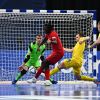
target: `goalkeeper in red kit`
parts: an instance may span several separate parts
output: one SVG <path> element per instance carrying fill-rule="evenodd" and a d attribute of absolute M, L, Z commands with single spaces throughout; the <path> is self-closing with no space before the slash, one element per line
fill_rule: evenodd
<path fill-rule="evenodd" d="M 44 84 L 46 85 L 50 85 L 53 84 L 49 81 L 50 77 L 50 74 L 49 65 L 54 65 L 56 63 L 63 57 L 64 53 L 63 47 L 60 39 L 57 32 L 54 30 L 54 26 L 50 23 L 48 23 L 44 25 L 45 37 L 40 45 L 40 46 L 47 42 L 49 44 L 51 44 L 52 48 L 52 52 L 51 53 L 42 63 L 41 67 L 40 67 L 35 75 L 35 77 L 33 77 L 30 81 L 30 83 L 36 83 L 37 79 L 40 75 L 42 72 L 43 70 L 45 74 L 45 78 L 46 80 Z M 38 49 L 39 51 L 39 48 Z"/>

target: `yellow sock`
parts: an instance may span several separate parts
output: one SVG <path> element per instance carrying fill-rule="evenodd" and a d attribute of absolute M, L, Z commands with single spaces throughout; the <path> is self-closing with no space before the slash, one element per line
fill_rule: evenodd
<path fill-rule="evenodd" d="M 94 81 L 95 79 L 87 76 L 83 76 L 82 74 L 81 79 L 81 80 L 88 81 Z"/>
<path fill-rule="evenodd" d="M 56 67 L 50 71 L 50 76 L 55 74 L 55 73 L 59 72 L 59 68 L 57 67 Z"/>

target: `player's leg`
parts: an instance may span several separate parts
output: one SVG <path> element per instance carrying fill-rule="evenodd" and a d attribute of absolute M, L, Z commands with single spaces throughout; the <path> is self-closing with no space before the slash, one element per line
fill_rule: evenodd
<path fill-rule="evenodd" d="M 57 84 L 58 82 L 51 78 L 49 79 L 52 84 Z M 42 77 L 45 77 L 44 70 L 41 74 Z"/>
<path fill-rule="evenodd" d="M 79 80 L 89 81 L 93 81 L 94 83 L 95 79 L 88 76 L 81 75 L 81 68 L 82 64 L 80 64 L 74 63 L 73 69 L 74 73 L 76 79 Z"/>
<path fill-rule="evenodd" d="M 36 72 L 37 69 L 38 71 L 39 67 L 40 69 L 41 63 L 38 59 L 38 62 L 37 60 L 33 66 L 29 68 L 29 71 L 33 74 L 37 73 Z M 57 81 L 54 81 L 54 80 L 50 78 L 51 83 L 53 84 L 57 84 Z M 28 79 L 27 82 L 29 83 L 33 83 L 33 77 L 32 79 Z M 44 70 L 40 75 L 44 77 L 45 77 Z"/>
<path fill-rule="evenodd" d="M 50 65 L 49 61 L 45 60 L 42 62 L 42 64 L 40 68 L 38 68 L 36 75 L 35 73 L 35 77 L 33 77 L 31 82 L 29 83 L 36 83 L 37 79 L 41 74 L 43 71 L 44 70 L 46 71 L 44 72 L 46 77 L 45 76 L 46 80 L 47 80 L 45 85 L 51 85 L 53 83 L 50 82 L 49 78 L 50 80 L 49 76 L 50 78 L 50 75 L 46 73 L 49 73 L 49 65 Z"/>
<path fill-rule="evenodd" d="M 50 72 L 49 65 L 51 64 L 50 61 L 47 60 L 48 63 L 45 67 L 44 72 L 45 76 L 45 80 L 44 84 L 47 85 L 51 85 L 52 83 L 50 79 Z"/>
<path fill-rule="evenodd" d="M 94 78 L 87 76 L 81 75 L 81 80 L 88 81 L 93 81 L 94 83 L 95 79 Z"/>
<path fill-rule="evenodd" d="M 64 67 L 63 62 L 62 62 L 59 64 L 54 68 L 50 71 L 50 76 L 55 74 L 61 70 L 62 68 L 63 70 L 63 65 Z"/>
<path fill-rule="evenodd" d="M 63 54 L 57 54 L 59 53 L 52 52 L 51 55 L 50 55 L 47 57 L 47 61 L 51 64 L 48 65 L 52 64 L 50 65 L 53 65 L 59 61 L 63 56 Z M 50 77 L 49 66 L 47 66 L 45 68 L 45 76 L 46 80 L 44 84 L 47 84 L 48 83 L 48 79 L 50 79 Z M 46 83 L 46 81 L 47 81 L 47 82 Z"/>
<path fill-rule="evenodd" d="M 49 68 L 50 63 L 48 62 L 50 61 L 44 60 L 42 63 L 41 67 L 39 68 L 38 69 L 36 74 L 35 77 L 37 79 L 43 71 L 44 69 Z"/>
<path fill-rule="evenodd" d="M 36 74 L 36 73 L 39 69 L 41 65 L 41 63 L 38 59 L 37 62 L 36 60 L 33 66 L 32 64 L 33 68 L 31 68 L 36 70 L 34 74 Z M 32 78 L 27 80 L 28 83 L 36 83 L 37 79 L 34 77 Z M 43 75 L 44 73 L 43 74 L 41 73 L 44 77 L 46 75 Z"/>
<path fill-rule="evenodd" d="M 41 65 L 41 62 L 40 61 L 36 61 L 35 65 L 35 69 L 39 69 Z M 56 84 L 59 83 L 51 78 L 50 79 L 50 80 L 52 84 Z M 44 72 L 45 73 L 44 69 L 40 75 L 43 77 L 45 77 L 45 76 Z"/>
<path fill-rule="evenodd" d="M 78 80 L 91 81 L 93 81 L 94 83 L 95 79 L 88 76 L 81 75 L 77 72 L 78 73 L 73 73 L 75 74 L 75 78 Z"/>
<path fill-rule="evenodd" d="M 16 84 L 17 81 L 25 74 L 26 74 L 27 71 L 24 69 L 18 73 L 16 77 L 12 82 L 12 84 Z M 26 67 L 26 66 L 25 65 L 25 67 Z"/>
<path fill-rule="evenodd" d="M 16 84 L 16 83 L 21 77 L 27 73 L 29 67 L 32 65 L 30 61 L 28 61 L 23 68 L 17 75 L 13 81 L 12 80 L 12 84 Z"/>
<path fill-rule="evenodd" d="M 42 72 L 44 70 L 45 70 L 45 74 L 46 84 L 44 85 L 50 85 L 51 84 L 49 78 L 50 80 L 50 74 L 49 65 L 54 64 L 62 58 L 62 54 L 60 57 L 59 54 L 54 53 L 50 53 L 52 54 L 48 56 L 42 63 L 42 65 L 38 70 L 35 76 L 36 80 Z"/>
<path fill-rule="evenodd" d="M 45 69 L 48 68 L 49 68 L 50 63 L 48 62 L 50 61 L 44 60 L 42 63 L 41 67 L 39 68 L 38 69 L 36 75 L 35 73 L 35 77 L 33 77 L 31 82 L 29 83 L 36 83 L 37 79 L 41 74 L 43 71 L 44 70 L 46 70 L 45 73 L 45 75 L 48 70 Z M 49 80 L 49 74 L 48 76 L 47 74 L 46 79 L 48 79 L 48 84 L 46 85 L 51 84 L 52 84 Z"/>
<path fill-rule="evenodd" d="M 59 65 L 50 71 L 50 76 L 53 75 L 58 72 L 62 69 L 67 69 L 71 67 L 72 67 L 72 61 L 69 59 L 70 60 L 66 59 L 63 61 L 59 64 L 57 64 Z"/>

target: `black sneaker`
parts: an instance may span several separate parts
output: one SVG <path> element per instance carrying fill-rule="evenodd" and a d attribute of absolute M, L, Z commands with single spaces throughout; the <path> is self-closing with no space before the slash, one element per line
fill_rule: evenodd
<path fill-rule="evenodd" d="M 12 84 L 16 84 L 17 80 L 14 79 L 12 82 Z"/>
<path fill-rule="evenodd" d="M 52 84 L 57 84 L 58 82 L 54 80 L 51 80 L 50 78 L 50 80 Z"/>

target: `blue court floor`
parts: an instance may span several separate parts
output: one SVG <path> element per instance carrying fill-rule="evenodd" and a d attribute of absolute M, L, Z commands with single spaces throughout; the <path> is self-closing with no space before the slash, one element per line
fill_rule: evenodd
<path fill-rule="evenodd" d="M 100 100 L 100 86 L 95 84 L 91 82 L 75 81 L 73 82 L 60 82 L 57 84 L 49 86 L 44 86 L 43 83 L 39 82 L 36 84 L 30 84 L 23 82 L 19 83 L 15 85 L 12 85 L 11 82 L 6 83 L 2 83 L 1 81 L 0 86 L 0 100 Z"/>

